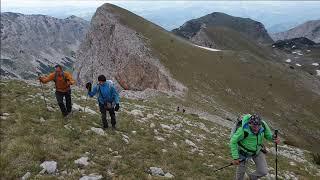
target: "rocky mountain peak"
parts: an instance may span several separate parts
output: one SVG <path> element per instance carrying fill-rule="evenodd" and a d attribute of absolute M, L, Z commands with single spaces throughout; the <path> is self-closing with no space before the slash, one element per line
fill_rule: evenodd
<path fill-rule="evenodd" d="M 249 18 L 244 18 L 231 16 L 227 14 L 219 12 L 214 12 L 199 18 L 188 21 L 178 28 L 173 30 L 174 33 L 185 38 L 190 39 L 198 33 L 203 25 L 204 23 L 208 27 L 221 27 L 228 28 L 240 33 L 246 37 L 259 43 L 265 44 L 269 44 L 273 42 L 272 38 L 268 35 L 267 31 L 262 23 L 253 20 Z"/>
<path fill-rule="evenodd" d="M 120 15 L 126 11 L 122 9 L 109 4 L 105 4 L 98 8 L 92 19 L 90 29 L 77 54 L 78 60 L 75 65 L 75 74 L 79 83 L 84 83 L 88 81 L 92 81 L 92 78 L 102 74 L 106 75 L 108 79 L 114 80 L 121 88 L 129 90 L 144 90 L 149 88 L 164 91 L 181 91 L 185 88 L 181 84 L 174 80 L 159 60 L 153 53 L 147 39 L 140 33 L 129 27 L 120 20 Z M 135 18 L 135 14 L 130 15 Z"/>

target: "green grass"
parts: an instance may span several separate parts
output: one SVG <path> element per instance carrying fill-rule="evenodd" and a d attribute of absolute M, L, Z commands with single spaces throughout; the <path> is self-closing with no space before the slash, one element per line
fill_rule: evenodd
<path fill-rule="evenodd" d="M 21 177 L 29 170 L 32 175 L 32 179 L 55 179 L 59 178 L 70 179 L 78 179 L 84 174 L 97 173 L 102 175 L 105 179 L 148 179 L 147 169 L 152 166 L 160 167 L 165 171 L 172 173 L 176 179 L 232 179 L 234 171 L 234 167 L 229 168 L 214 174 L 212 170 L 229 163 L 230 159 L 228 143 L 229 129 L 217 125 L 211 122 L 203 120 L 192 114 L 183 114 L 175 111 L 176 104 L 171 104 L 180 100 L 163 96 L 145 101 L 122 99 L 121 104 L 121 111 L 117 114 L 119 131 L 115 132 L 110 130 L 106 131 L 107 136 L 100 136 L 90 131 L 90 127 L 100 127 L 100 116 L 76 111 L 67 123 L 74 129 L 71 130 L 64 128 L 65 122 L 58 110 L 54 112 L 47 112 L 42 99 L 40 99 L 41 92 L 39 87 L 32 86 L 20 81 L 1 81 L 1 114 L 9 113 L 8 119 L 1 119 L 0 131 L 1 135 L 0 176 L 5 179 L 17 179 Z M 306 165 L 302 163 L 297 163 L 297 167 L 288 166 L 288 159 L 282 157 L 279 161 L 283 172 L 287 170 L 294 172 L 302 178 L 309 179 L 315 178 L 304 169 Z M 39 166 L 44 160 L 55 160 L 58 164 L 59 176 L 45 175 L 37 175 L 42 170 Z M 86 102 L 79 98 L 84 93 L 74 89 L 73 94 L 73 101 L 83 107 L 85 103 L 92 109 L 97 111 L 95 99 L 90 99 Z M 149 114 L 155 114 L 159 115 L 140 123 L 141 118 L 132 116 L 129 112 L 135 109 L 140 109 L 145 117 Z M 83 156 L 88 151 L 90 166 L 79 168 L 73 161 Z M 45 92 L 48 102 L 53 106 L 57 107 L 52 91 L 53 86 L 45 85 Z M 191 154 L 191 147 L 185 143 L 186 138 L 192 141 L 203 151 L 203 157 L 197 152 Z M 183 128 L 170 132 L 161 128 L 160 124 L 173 125 L 181 123 Z M 160 136 L 166 138 L 164 142 L 155 140 L 154 129 L 149 127 L 150 123 L 154 123 Z M 122 139 L 122 133 L 130 137 L 128 145 Z M 209 132 L 199 128 L 198 123 L 203 123 Z M 269 163 L 273 162 L 274 158 L 271 154 L 267 156 Z M 108 174 L 108 170 L 114 173 L 113 178 Z M 122 158 L 116 158 L 115 150 Z M 45 118 L 45 122 L 39 122 L 41 117 Z M 70 174 L 62 175 L 62 171 L 66 171 Z M 208 168 L 203 163 L 214 166 Z M 173 142 L 178 143 L 177 147 L 173 146 Z M 167 149 L 166 153 L 162 153 L 162 149 Z M 31 95 L 37 95 L 30 99 Z M 131 133 L 136 130 L 136 134 Z M 198 143 L 197 138 L 201 139 Z"/>

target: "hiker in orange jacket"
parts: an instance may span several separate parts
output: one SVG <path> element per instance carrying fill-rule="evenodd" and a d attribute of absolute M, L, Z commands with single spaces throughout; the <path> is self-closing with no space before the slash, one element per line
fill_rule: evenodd
<path fill-rule="evenodd" d="M 50 73 L 48 76 L 44 77 L 39 77 L 39 79 L 42 83 L 46 83 L 52 81 L 56 82 L 55 83 L 56 91 L 55 93 L 57 101 L 63 116 L 65 117 L 70 113 L 72 109 L 71 96 L 71 90 L 70 86 L 74 84 L 75 84 L 75 82 L 72 77 L 72 75 L 68 72 L 64 72 L 62 66 L 60 65 L 56 65 L 55 68 L 55 72 Z M 63 101 L 63 100 L 64 96 L 66 100 L 66 106 Z"/>

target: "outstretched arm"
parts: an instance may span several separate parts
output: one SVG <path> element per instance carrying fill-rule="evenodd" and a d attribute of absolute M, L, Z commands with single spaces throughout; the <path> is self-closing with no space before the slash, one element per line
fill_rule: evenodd
<path fill-rule="evenodd" d="M 96 85 L 91 92 L 89 91 L 88 90 L 88 94 L 91 98 L 92 97 L 97 93 L 98 85 Z"/>
<path fill-rule="evenodd" d="M 48 76 L 40 77 L 40 80 L 42 83 L 46 83 L 50 81 L 54 80 L 55 74 L 56 73 L 50 73 Z"/>

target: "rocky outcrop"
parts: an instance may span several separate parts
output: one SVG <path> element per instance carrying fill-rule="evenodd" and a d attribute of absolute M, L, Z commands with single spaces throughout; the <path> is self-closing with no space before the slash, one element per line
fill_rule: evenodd
<path fill-rule="evenodd" d="M 301 38 L 297 38 L 282 40 L 280 40 L 273 44 L 272 46 L 280 49 L 309 49 L 318 46 L 317 44 L 309 39 L 304 37 L 299 37 Z"/>
<path fill-rule="evenodd" d="M 71 16 L 65 19 L 58 19 L 53 17 L 42 15 L 28 15 L 6 12 L 1 14 L 1 75 L 25 79 L 35 78 L 37 70 L 43 73 L 47 73 L 56 64 L 61 64 L 70 69 L 75 59 L 75 53 L 77 50 L 89 27 L 89 22 L 75 16 Z"/>
<path fill-rule="evenodd" d="M 259 43 L 265 44 L 269 44 L 273 42 L 272 38 L 268 35 L 267 31 L 262 23 L 253 20 L 248 18 L 243 18 L 231 16 L 223 13 L 218 12 L 214 12 L 205 16 L 195 19 L 188 21 L 178 28 L 171 31 L 177 35 L 178 35 L 196 42 L 199 37 L 194 37 L 199 35 L 199 33 L 204 34 L 200 32 L 203 27 L 222 27 L 229 28 L 236 31 L 242 33 L 246 37 Z M 206 45 L 204 44 L 198 44 L 201 45 Z"/>
<path fill-rule="evenodd" d="M 215 47 L 215 43 L 214 40 L 207 35 L 204 29 L 206 28 L 205 24 L 203 24 L 203 25 L 200 29 L 195 35 L 190 38 L 191 41 L 198 45 L 199 45 L 211 48 Z"/>
<path fill-rule="evenodd" d="M 312 20 L 314 21 L 309 21 L 296 27 L 284 32 L 276 33 L 271 35 L 272 37 L 275 41 L 280 40 L 290 39 L 294 38 L 305 37 L 317 43 L 320 43 L 320 20 Z"/>
<path fill-rule="evenodd" d="M 116 13 L 113 13 L 113 5 L 105 4 L 98 8 L 92 19 L 91 26 L 77 54 L 78 61 L 75 64 L 75 70 L 74 74 L 80 84 L 82 84 L 95 78 L 100 74 L 106 75 L 108 79 L 115 81 L 117 85 L 126 90 L 137 90 L 154 89 L 164 91 L 183 91 L 184 87 L 172 78 L 169 73 L 154 54 L 147 38 L 138 32 L 134 30 L 120 21 Z"/>

